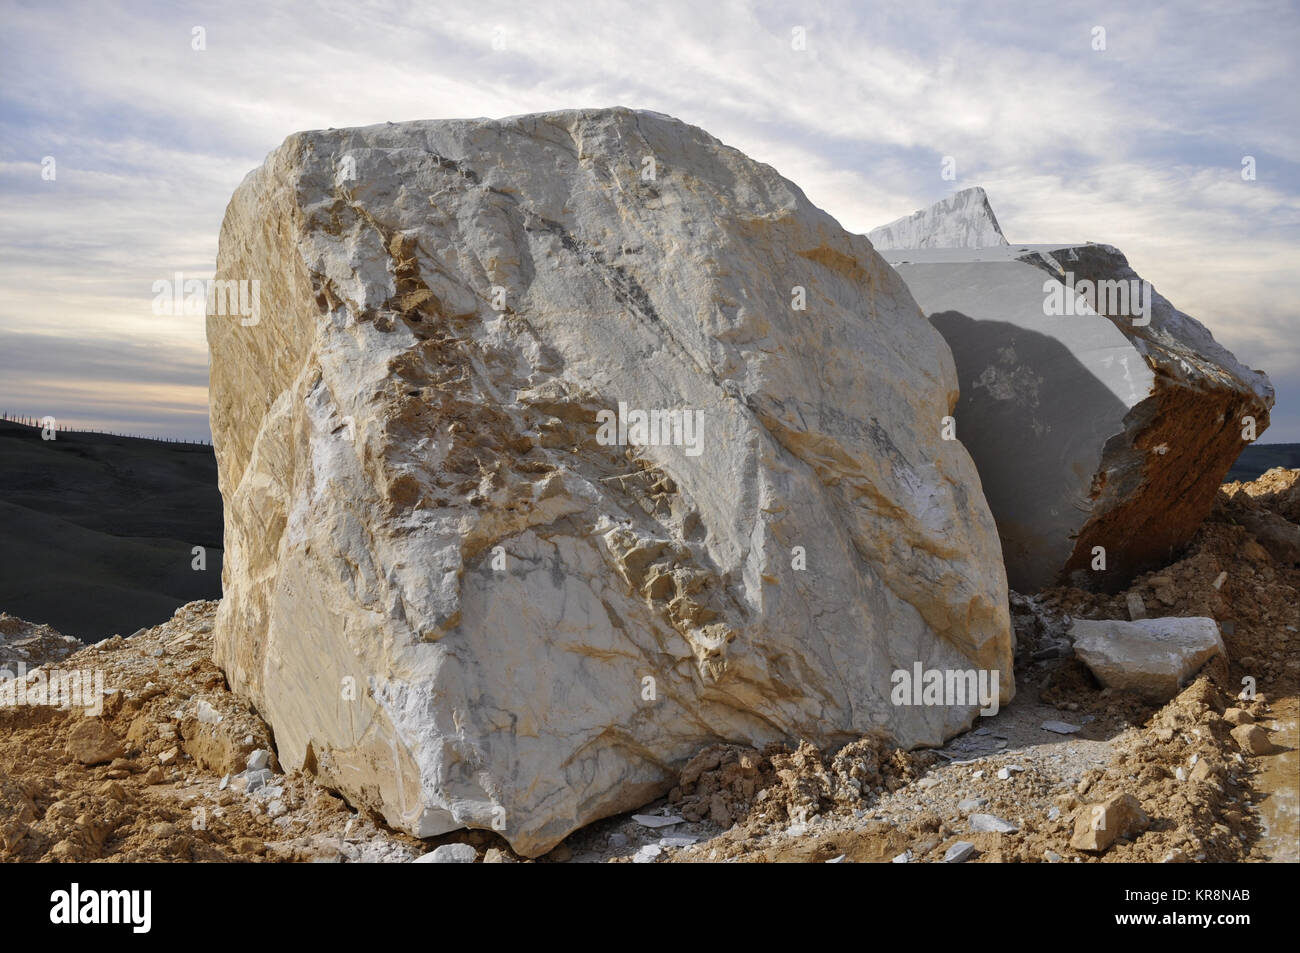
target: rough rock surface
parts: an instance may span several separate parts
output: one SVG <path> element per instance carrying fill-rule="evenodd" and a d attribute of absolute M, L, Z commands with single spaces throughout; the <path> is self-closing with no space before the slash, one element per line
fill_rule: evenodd
<path fill-rule="evenodd" d="M 1245 368 L 1200 325 L 1139 279 L 1116 248 L 1099 244 L 948 248 L 930 245 L 884 253 L 953 350 L 961 383 L 955 433 L 973 455 L 1001 536 L 1009 583 L 1014 590 L 1028 593 L 1063 581 L 1113 592 L 1127 585 L 1136 573 L 1168 563 L 1189 541 L 1213 505 L 1218 486 L 1245 445 L 1266 429 L 1274 392 L 1263 373 Z M 1122 282 L 1093 292 L 1100 282 Z"/>
<path fill-rule="evenodd" d="M 678 767 L 705 744 L 725 740 L 754 745 L 803 737 L 824 745 L 876 732 L 906 746 L 937 742 L 970 723 L 978 706 L 893 706 L 890 673 L 909 668 L 998 670 L 1004 700 L 1013 692 L 1008 611 L 996 532 L 965 448 L 940 436 L 958 389 L 950 353 L 891 268 L 777 174 L 694 128 L 657 114 L 602 109 L 489 120 L 424 122 L 294 134 L 239 186 L 223 222 L 217 280 L 260 280 L 260 321 L 209 313 L 211 415 L 226 515 L 225 593 L 216 624 L 216 660 L 272 727 L 285 769 L 300 767 L 421 837 L 465 826 L 498 829 L 521 853 L 540 854 L 582 823 L 637 806 L 668 789 Z M 599 440 L 597 413 L 627 408 L 697 411 L 702 453 L 681 445 L 608 446 Z"/>
<path fill-rule="evenodd" d="M 1213 619 L 1196 617 L 1170 617 L 1131 621 L 1107 620 L 1076 620 L 1070 630 L 1075 653 L 1105 687 L 1132 692 L 1152 701 L 1163 702 L 1173 697 L 1211 657 L 1227 654 L 1217 624 Z"/>
<path fill-rule="evenodd" d="M 124 754 L 124 747 L 120 739 L 96 717 L 88 717 L 70 731 L 67 744 L 67 752 L 70 757 L 85 765 L 108 763 Z"/>
<path fill-rule="evenodd" d="M 1257 724 L 1235 726 L 1231 732 L 1232 737 L 1240 746 L 1243 751 L 1249 754 L 1258 755 L 1271 753 L 1273 746 L 1267 731 Z"/>
<path fill-rule="evenodd" d="M 1235 481 L 1224 485 L 1221 490 L 1231 499 L 1235 501 L 1242 499 L 1253 501 L 1267 507 L 1281 517 L 1291 522 L 1300 524 L 1300 469 L 1275 467 L 1268 470 L 1254 481 Z"/>
<path fill-rule="evenodd" d="M 427 854 L 415 859 L 412 863 L 474 863 L 478 854 L 472 845 L 458 843 L 442 845 Z"/>
<path fill-rule="evenodd" d="M 1084 805 L 1077 814 L 1070 846 L 1080 850 L 1100 852 L 1105 850 L 1119 838 L 1133 839 L 1150 825 L 1150 820 L 1135 797 L 1127 793 L 1118 793 L 1097 804 Z"/>
<path fill-rule="evenodd" d="M 1244 483 L 1235 482 L 1224 485 L 1223 491 L 1228 499 L 1225 506 L 1233 520 L 1243 526 L 1272 557 L 1279 562 L 1293 565 L 1300 564 L 1300 498 L 1300 469 L 1273 468 L 1262 475 L 1258 480 Z"/>
<path fill-rule="evenodd" d="M 962 190 L 932 206 L 903 217 L 868 232 L 867 236 L 877 250 L 916 248 L 976 248 L 1004 246 L 1008 243 L 1002 232 L 983 188 L 974 187 Z"/>
<path fill-rule="evenodd" d="M 41 665 L 58 662 L 83 646 L 77 638 L 61 634 L 47 625 L 30 623 L 7 613 L 0 612 L 0 671 L 8 673 L 0 678 L 13 677 L 18 674 L 20 665 L 29 670 Z"/>

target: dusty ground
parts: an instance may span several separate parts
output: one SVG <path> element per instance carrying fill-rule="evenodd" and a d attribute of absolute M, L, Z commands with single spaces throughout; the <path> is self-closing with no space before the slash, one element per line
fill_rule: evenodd
<path fill-rule="evenodd" d="M 103 713 L 98 717 L 41 703 L 0 708 L 0 859 L 21 861 L 54 860 L 408 860 L 425 851 L 420 842 L 382 829 L 303 776 L 272 775 L 270 783 L 251 793 L 241 791 L 247 759 L 255 750 L 272 748 L 265 723 L 226 689 L 224 677 L 210 660 L 212 619 L 217 602 L 196 602 L 179 609 L 171 621 L 128 638 L 116 637 L 63 658 L 54 667 L 63 672 L 103 672 Z M 95 727 L 103 737 L 81 736 Z"/>
<path fill-rule="evenodd" d="M 668 796 L 632 815 L 606 819 L 573 834 L 541 862 L 844 862 L 938 862 L 959 841 L 975 846 L 967 861 L 1257 861 L 1297 859 L 1297 698 L 1300 690 L 1300 566 L 1291 547 L 1300 544 L 1300 470 L 1270 472 L 1251 484 L 1228 484 L 1194 542 L 1177 561 L 1112 597 L 1064 587 L 1012 600 L 1017 634 L 1017 699 L 937 751 L 901 752 L 868 737 L 835 752 L 714 746 L 694 758 Z M 517 860 L 493 833 L 467 831 L 423 842 L 391 831 L 300 775 L 283 776 L 271 756 L 268 776 L 245 770 L 250 756 L 273 747 L 262 720 L 231 694 L 210 659 L 213 601 L 185 605 L 167 624 L 89 647 L 56 662 L 60 670 L 103 671 L 106 694 L 100 718 L 45 705 L 0 708 L 0 858 L 10 860 L 405 861 L 446 843 L 470 843 L 482 862 Z M 1148 615 L 1209 616 L 1219 621 L 1231 661 L 1215 660 L 1171 702 L 1159 707 L 1101 688 L 1071 653 L 1067 632 L 1071 618 L 1128 618 L 1135 595 Z M 1145 828 L 1097 853 L 1070 847 L 1076 817 L 1112 794 L 1132 794 L 1150 820 Z M 0 618 L 0 664 L 47 649 L 56 656 L 68 648 L 55 633 Z M 1229 734 L 1228 709 L 1243 711 L 1270 732 L 1275 750 L 1262 756 L 1243 751 Z M 1003 833 L 972 830 L 972 815 L 991 815 L 1016 830 Z M 1066 735 L 1043 728 L 1048 720 L 1078 727 Z M 1240 698 L 1244 679 L 1254 679 L 1255 698 Z"/>

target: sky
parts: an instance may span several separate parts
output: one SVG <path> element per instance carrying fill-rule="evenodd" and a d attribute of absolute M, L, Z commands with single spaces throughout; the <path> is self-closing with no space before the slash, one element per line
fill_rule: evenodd
<path fill-rule="evenodd" d="M 186 439 L 207 439 L 207 357 L 202 316 L 154 314 L 155 281 L 212 277 L 224 207 L 241 179 L 293 131 L 420 119 L 510 115 L 554 109 L 622 105 L 670 114 L 773 166 L 851 231 L 863 232 L 972 185 L 984 186 L 1003 230 L 1013 243 L 1095 241 L 1116 245 L 1155 288 L 1202 323 L 1246 365 L 1268 371 L 1279 396 L 1264 442 L 1300 442 L 1300 6 L 1295 3 L 965 3 L 561 2 L 67 3 L 0 2 L 0 412 L 55 417 L 59 424 Z M 1242 177 L 1244 158 L 1253 158 L 1254 178 Z"/>

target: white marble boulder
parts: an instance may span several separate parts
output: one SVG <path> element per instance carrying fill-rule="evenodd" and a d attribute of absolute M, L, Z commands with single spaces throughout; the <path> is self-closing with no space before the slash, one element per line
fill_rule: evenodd
<path fill-rule="evenodd" d="M 914 668 L 998 673 L 1003 702 L 1014 692 L 1006 586 L 994 524 L 966 449 L 941 434 L 958 392 L 951 353 L 892 268 L 778 174 L 695 128 L 659 114 L 612 108 L 484 120 L 414 122 L 294 134 L 239 186 L 225 215 L 216 278 L 260 283 L 257 320 L 210 312 L 211 416 L 226 518 L 225 593 L 216 622 L 216 660 L 272 727 L 284 767 L 309 769 L 356 804 L 421 837 L 466 827 L 498 829 L 522 854 L 539 855 L 583 823 L 638 806 L 666 791 L 682 763 L 707 743 L 806 739 L 830 745 L 878 731 L 907 746 L 935 744 L 970 724 L 981 703 L 893 704 L 891 673 Z"/>

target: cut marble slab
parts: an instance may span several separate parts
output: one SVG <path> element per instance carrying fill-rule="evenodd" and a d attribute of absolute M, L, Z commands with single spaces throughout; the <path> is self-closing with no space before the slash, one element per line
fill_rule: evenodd
<path fill-rule="evenodd" d="M 953 350 L 961 386 L 954 431 L 975 459 L 983 489 L 998 525 L 1009 584 L 1016 591 L 1031 592 L 1063 581 L 1116 592 L 1137 573 L 1166 563 L 1190 538 L 1211 507 L 1220 482 L 1244 447 L 1267 427 L 1274 391 L 1263 373 L 1243 367 L 1202 325 L 1177 309 L 1133 272 L 1117 248 L 1089 243 L 893 249 L 881 251 Z"/>

